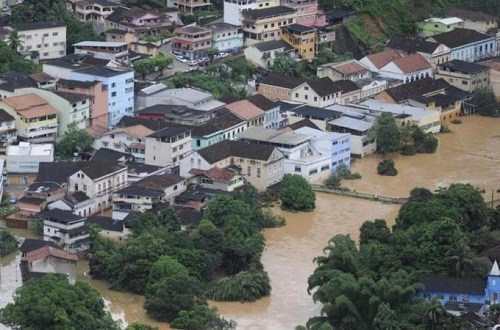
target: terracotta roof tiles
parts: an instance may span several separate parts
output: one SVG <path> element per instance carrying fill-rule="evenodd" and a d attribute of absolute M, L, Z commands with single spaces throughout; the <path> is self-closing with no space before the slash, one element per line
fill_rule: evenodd
<path fill-rule="evenodd" d="M 242 100 L 240 101 L 234 102 L 226 105 L 226 108 L 236 115 L 245 120 L 251 120 L 264 114 L 264 111 L 249 101 L 247 100 Z"/>
<path fill-rule="evenodd" d="M 369 55 L 367 55 L 367 57 L 373 64 L 373 65 L 379 69 L 386 65 L 390 62 L 396 59 L 401 57 L 396 51 L 392 50 L 389 50 L 385 51 Z"/>
<path fill-rule="evenodd" d="M 407 74 L 431 68 L 430 63 L 421 55 L 419 53 L 395 59 L 393 62 L 403 73 Z"/>

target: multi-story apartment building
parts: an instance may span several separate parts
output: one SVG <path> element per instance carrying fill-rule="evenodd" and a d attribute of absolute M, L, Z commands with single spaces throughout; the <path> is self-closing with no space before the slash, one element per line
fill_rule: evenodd
<path fill-rule="evenodd" d="M 93 128 L 100 127 L 108 127 L 108 94 L 102 83 L 98 81 L 82 81 L 59 79 L 56 86 L 56 91 L 74 94 L 87 95 L 90 99 L 90 104 L 88 122 L 88 126 Z"/>
<path fill-rule="evenodd" d="M 374 124 L 365 120 L 344 116 L 342 116 L 327 122 L 327 131 L 342 133 L 350 133 L 350 144 L 351 154 L 356 157 L 363 157 L 373 153 L 376 151 L 376 140 L 371 134 Z"/>
<path fill-rule="evenodd" d="M 72 5 L 72 9 L 76 16 L 80 21 L 87 22 L 91 22 L 99 33 L 105 31 L 105 19 L 110 15 L 118 8 L 124 7 L 120 3 L 107 0 L 82 0 L 84 1 L 79 1 Z"/>
<path fill-rule="evenodd" d="M 212 47 L 217 48 L 220 52 L 227 51 L 236 49 L 240 49 L 243 45 L 243 35 L 242 30 L 240 26 L 233 25 L 225 23 L 216 23 L 204 26 L 212 30 Z"/>
<path fill-rule="evenodd" d="M 37 52 L 40 60 L 54 59 L 62 57 L 66 55 L 66 25 L 61 22 L 50 21 L 46 22 L 36 22 L 20 24 L 17 27 L 18 34 L 21 41 L 18 51 L 22 53 L 30 53 Z"/>
<path fill-rule="evenodd" d="M 42 98 L 57 111 L 58 127 L 58 136 L 63 136 L 67 129 L 69 124 L 74 124 L 79 129 L 85 129 L 88 125 L 91 99 L 88 95 L 82 94 L 69 93 L 58 91 L 45 90 L 34 88 L 24 88 L 16 91 L 16 95 L 35 94 Z"/>
<path fill-rule="evenodd" d="M 68 80 L 74 80 L 84 82 L 89 82 L 98 81 L 102 83 L 102 87 L 107 90 L 108 100 L 108 126 L 114 126 L 125 115 L 132 115 L 134 107 L 134 72 L 126 70 L 116 70 L 100 65 L 91 64 L 97 62 L 101 63 L 102 60 L 96 59 L 87 55 L 70 55 L 63 58 L 55 60 L 50 60 L 43 64 L 43 71 L 52 76 Z"/>
<path fill-rule="evenodd" d="M 20 142 L 18 146 L 12 145 L 7 148 L 7 161 L 6 168 L 8 173 L 38 173 L 40 162 L 52 162 L 54 159 L 54 148 L 53 144 L 31 144 L 27 142 Z"/>
<path fill-rule="evenodd" d="M 212 5 L 210 1 L 211 0 L 173 0 L 174 5 L 177 7 L 182 14 L 192 14 L 201 11 L 210 9 L 211 5 Z"/>
<path fill-rule="evenodd" d="M 316 28 L 298 24 L 293 24 L 282 27 L 281 38 L 295 49 L 302 59 L 309 60 L 313 59 L 315 57 L 316 49 Z"/>
<path fill-rule="evenodd" d="M 17 130 L 15 124 L 15 118 L 4 110 L 0 108 L 0 144 L 4 144 L 3 148 L 0 145 L 0 149 L 4 148 L 6 144 L 15 140 L 17 136 Z"/>
<path fill-rule="evenodd" d="M 224 13 L 223 22 L 234 25 L 241 26 L 241 12 L 247 10 L 263 8 L 274 7 L 281 5 L 279 0 L 224 0 Z"/>
<path fill-rule="evenodd" d="M 74 214 L 69 211 L 55 209 L 51 210 L 46 210 L 41 212 L 36 215 L 36 218 L 42 219 L 44 224 L 44 240 L 54 242 L 64 250 L 68 252 L 75 253 L 81 252 L 87 250 L 89 246 L 89 234 L 85 226 L 85 218 Z"/>
<path fill-rule="evenodd" d="M 284 0 L 280 3 L 284 6 L 292 8 L 296 10 L 296 14 L 297 16 L 296 20 L 297 24 L 312 27 L 321 27 L 326 25 L 326 15 L 323 11 L 318 9 L 318 0 Z"/>
<path fill-rule="evenodd" d="M 439 65 L 435 73 L 435 79 L 443 78 L 446 81 L 451 85 L 468 92 L 474 92 L 479 89 L 488 88 L 489 84 L 489 68 L 484 66 L 469 62 L 458 60 L 452 60 L 452 61 Z"/>
<path fill-rule="evenodd" d="M 281 118 L 280 111 L 281 107 L 279 102 L 274 102 L 264 96 L 260 94 L 256 94 L 246 99 L 250 102 L 255 106 L 264 111 L 264 116 L 263 127 L 269 129 L 280 129 Z"/>
<path fill-rule="evenodd" d="M 203 124 L 192 128 L 192 149 L 195 150 L 201 149 L 221 141 L 224 140 L 233 140 L 242 132 L 247 128 L 247 122 L 243 119 L 232 113 L 227 110 L 229 112 L 209 120 Z"/>
<path fill-rule="evenodd" d="M 83 41 L 73 45 L 75 54 L 90 55 L 95 58 L 102 59 L 120 62 L 118 63 L 128 64 L 129 62 L 128 44 L 124 42 L 114 42 L 92 41 Z"/>
<path fill-rule="evenodd" d="M 191 127 L 180 125 L 167 127 L 151 134 L 146 137 L 145 148 L 145 163 L 149 165 L 153 165 L 165 167 L 170 167 L 177 166 L 184 157 L 191 152 L 192 139 L 191 136 Z"/>
<path fill-rule="evenodd" d="M 165 34 L 171 31 L 176 23 L 175 16 L 176 15 L 170 16 L 168 12 L 162 12 L 155 10 L 146 10 L 138 7 L 128 8 L 121 7 L 116 9 L 113 13 L 105 18 L 105 26 L 106 30 L 115 29 L 132 32 L 136 38 L 143 36 L 151 36 Z"/>
<path fill-rule="evenodd" d="M 243 32 L 246 44 L 248 45 L 259 42 L 265 41 L 276 40 L 280 39 L 281 31 L 282 27 L 296 23 L 296 10 L 292 8 L 283 6 L 277 6 L 268 8 L 247 10 L 241 12 Z"/>
<path fill-rule="evenodd" d="M 209 170 L 214 167 L 225 168 L 231 165 L 236 166 L 241 168 L 240 174 L 259 191 L 263 191 L 270 186 L 281 181 L 284 173 L 284 161 L 285 156 L 275 146 L 251 144 L 241 141 L 237 141 L 225 140 L 189 154 L 181 161 L 180 168 L 180 175 L 184 177 L 189 177 L 192 169 L 202 170 Z"/>
<path fill-rule="evenodd" d="M 0 109 L 4 109 L 8 113 L 15 118 L 18 136 L 22 140 L 35 143 L 48 142 L 54 142 L 57 136 L 58 126 L 57 110 L 50 105 L 46 100 L 35 94 L 22 95 L 5 98 L 0 101 Z"/>
<path fill-rule="evenodd" d="M 172 50 L 178 52 L 192 60 L 198 59 L 206 56 L 204 51 L 212 46 L 212 30 L 208 28 L 197 26 L 189 26 L 187 27 L 182 27 L 175 30 L 176 35 L 172 40 Z"/>

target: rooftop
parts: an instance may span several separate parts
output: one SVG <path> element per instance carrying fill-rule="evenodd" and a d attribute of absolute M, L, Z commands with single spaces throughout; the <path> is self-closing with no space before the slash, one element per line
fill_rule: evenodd
<path fill-rule="evenodd" d="M 222 141 L 197 151 L 210 165 L 229 157 L 237 157 L 249 159 L 253 159 L 267 161 L 273 152 L 275 148 L 270 146 L 253 144 L 241 141 L 229 140 L 224 140 Z"/>
<path fill-rule="evenodd" d="M 90 161 L 103 161 L 122 162 L 126 161 L 131 155 L 126 153 L 120 152 L 112 149 L 106 148 L 99 148 L 99 149 L 95 151 L 94 155 L 91 157 Z"/>
<path fill-rule="evenodd" d="M 435 80 L 429 77 L 421 79 L 394 87 L 387 89 L 385 92 L 394 99 L 394 101 L 399 103 L 406 100 L 416 97 L 428 95 L 432 93 L 446 93 L 448 92 L 452 94 L 457 95 L 457 97 L 466 97 L 466 92 L 461 92 L 449 85 L 443 78 Z"/>
<path fill-rule="evenodd" d="M 95 41 L 83 41 L 74 44 L 71 46 L 78 47 L 120 47 L 127 46 L 127 43 L 123 42 L 115 42 Z"/>
<path fill-rule="evenodd" d="M 396 59 L 401 57 L 396 51 L 392 50 L 388 50 L 381 52 L 372 54 L 365 57 L 366 58 L 372 62 L 375 67 L 379 69 Z"/>
<path fill-rule="evenodd" d="M 329 124 L 334 126 L 341 127 L 358 131 L 362 132 L 366 132 L 367 131 L 373 127 L 373 123 L 368 122 L 363 120 L 356 119 L 344 116 L 341 117 L 328 122 Z"/>
<path fill-rule="evenodd" d="M 211 32 L 211 29 L 207 28 L 208 27 L 196 26 L 186 26 L 184 27 L 180 27 L 175 30 L 176 34 L 179 33 L 196 34 L 200 33 L 204 33 Z"/>
<path fill-rule="evenodd" d="M 17 31 L 26 31 L 44 29 L 60 27 L 64 27 L 67 26 L 63 23 L 65 22 L 55 21 L 47 21 L 43 22 L 34 22 L 19 24 L 16 27 Z"/>
<path fill-rule="evenodd" d="M 43 247 L 48 246 L 55 248 L 58 248 L 58 245 L 54 242 L 50 241 L 46 241 L 39 239 L 32 239 L 26 238 L 21 245 L 19 249 L 22 253 L 27 253 L 31 251 L 37 250 Z"/>
<path fill-rule="evenodd" d="M 297 34 L 308 33 L 312 33 L 316 31 L 316 29 L 315 27 L 311 27 L 299 24 L 292 24 L 285 26 L 281 29 L 287 30 L 293 33 L 299 33 Z"/>
<path fill-rule="evenodd" d="M 139 139 L 143 139 L 147 136 L 153 133 L 154 131 L 143 125 L 139 124 L 135 125 L 126 127 L 118 127 L 110 131 L 103 134 L 103 136 L 114 134 L 124 133 L 125 134 Z"/>
<path fill-rule="evenodd" d="M 268 75 L 261 79 L 258 83 L 267 85 L 276 86 L 289 89 L 293 89 L 293 88 L 297 87 L 305 82 L 305 80 L 301 78 L 282 75 L 271 73 L 268 74 Z"/>
<path fill-rule="evenodd" d="M 283 49 L 284 51 L 289 50 L 293 50 L 293 47 L 292 47 L 287 43 L 280 39 L 281 40 L 274 40 L 263 42 L 257 43 L 250 46 L 258 49 L 259 51 L 263 52 L 280 49 Z"/>
<path fill-rule="evenodd" d="M 235 102 L 226 105 L 226 108 L 230 110 L 234 114 L 243 119 L 247 121 L 261 116 L 264 114 L 264 111 L 255 105 L 251 102 L 247 100 L 243 100 Z"/>
<path fill-rule="evenodd" d="M 58 184 L 53 182 L 35 182 L 31 184 L 30 184 L 26 190 L 26 191 L 33 192 L 37 192 L 46 193 L 51 192 L 57 190 L 61 188 L 61 185 Z"/>
<path fill-rule="evenodd" d="M 445 25 L 457 24 L 463 22 L 463 20 L 457 17 L 453 17 L 441 18 L 433 17 L 435 18 L 430 18 L 425 20 L 425 22 L 438 23 Z"/>
<path fill-rule="evenodd" d="M 432 54 L 436 50 L 439 45 L 439 43 L 427 41 L 423 38 L 419 36 L 413 35 L 400 35 L 395 35 L 386 43 L 385 47 L 397 50 L 401 50 L 407 53 L 413 53 L 420 52 L 428 54 Z"/>
<path fill-rule="evenodd" d="M 221 23 L 213 23 L 205 25 L 204 27 L 208 28 L 215 32 L 218 32 L 232 30 L 237 30 L 242 28 L 239 26 L 234 25 L 220 22 Z"/>
<path fill-rule="evenodd" d="M 0 123 L 12 121 L 16 120 L 15 119 L 15 118 L 4 110 L 5 109 L 0 109 Z"/>
<path fill-rule="evenodd" d="M 327 66 L 338 72 L 343 75 L 349 75 L 367 72 L 368 71 L 370 71 L 358 61 L 356 60 L 349 60 L 344 62 L 338 63 L 332 63 L 326 64 L 323 66 Z"/>
<path fill-rule="evenodd" d="M 266 129 L 262 127 L 256 126 L 248 129 L 241 133 L 240 132 L 239 138 L 249 140 L 266 142 L 276 144 L 292 145 L 296 146 L 309 141 L 311 137 L 304 135 L 291 132 L 287 132 L 270 129 Z"/>
<path fill-rule="evenodd" d="M 194 126 L 192 129 L 192 136 L 196 137 L 200 137 L 210 135 L 230 128 L 244 123 L 244 120 L 239 117 L 231 112 L 229 112 L 216 117 L 209 120 L 203 124 L 198 126 Z"/>
<path fill-rule="evenodd" d="M 20 142 L 19 145 L 9 145 L 7 149 L 7 155 L 10 156 L 49 156 L 53 155 L 54 151 L 54 144 L 31 144 L 28 142 Z"/>
<path fill-rule="evenodd" d="M 220 168 L 216 166 L 208 170 L 197 169 L 193 169 L 189 172 L 194 175 L 203 175 L 212 180 L 220 182 L 228 182 L 232 180 L 236 174 L 232 171 L 224 168 Z"/>
<path fill-rule="evenodd" d="M 124 224 L 123 221 L 118 221 L 114 220 L 110 217 L 94 215 L 92 216 L 91 216 L 86 219 L 86 223 L 87 225 L 91 224 L 95 225 L 101 229 L 107 231 L 122 232 L 124 228 Z"/>
<path fill-rule="evenodd" d="M 164 195 L 164 192 L 160 190 L 154 190 L 134 185 L 133 185 L 126 187 L 119 190 L 114 193 L 116 194 L 123 195 L 138 196 L 142 196 L 154 198 L 159 198 Z"/>
<path fill-rule="evenodd" d="M 423 285 L 423 290 L 430 292 L 457 293 L 477 295 L 484 295 L 486 286 L 486 282 L 481 279 L 453 278 L 444 278 L 438 277 L 424 276 L 419 278 L 419 282 Z"/>
<path fill-rule="evenodd" d="M 278 102 L 274 102 L 267 98 L 261 94 L 255 94 L 255 95 L 248 97 L 246 100 L 250 102 L 254 105 L 261 109 L 261 110 L 266 111 L 270 110 L 274 108 L 279 107 L 279 103 Z"/>
<path fill-rule="evenodd" d="M 305 127 L 309 127 L 315 129 L 319 129 L 310 119 L 306 118 L 298 121 L 292 124 L 289 124 L 287 127 L 294 131 L 300 128 Z"/>
<path fill-rule="evenodd" d="M 322 77 L 324 78 L 315 78 L 307 81 L 307 84 L 321 97 L 327 96 L 342 91 L 341 84 L 343 83 L 335 82 L 330 78 L 328 77 Z M 357 87 L 356 85 L 356 89 L 360 89 Z"/>
<path fill-rule="evenodd" d="M 50 256 L 60 259 L 64 259 L 70 261 L 77 261 L 79 257 L 75 254 L 71 254 L 61 249 L 46 245 L 36 250 L 33 250 L 27 253 L 27 259 L 29 263 L 40 260 L 44 259 Z"/>
<path fill-rule="evenodd" d="M 172 126 L 164 128 L 158 131 L 152 133 L 148 135 L 148 137 L 157 138 L 171 138 L 190 131 L 193 129 L 189 126 L 183 126 L 177 125 L 179 126 Z"/>
<path fill-rule="evenodd" d="M 469 74 L 472 74 L 487 71 L 488 69 L 487 67 L 471 62 L 464 61 L 456 59 L 450 61 L 439 65 L 440 70 L 441 69 L 458 72 Z"/>
<path fill-rule="evenodd" d="M 134 183 L 133 186 L 137 187 L 146 188 L 151 190 L 162 191 L 167 188 L 175 185 L 184 181 L 184 178 L 174 174 L 164 174 L 160 175 L 151 175 L 144 178 Z"/>
<path fill-rule="evenodd" d="M 446 15 L 458 17 L 462 19 L 464 19 L 476 21 L 481 21 L 486 22 L 493 21 L 496 19 L 494 16 L 478 11 L 473 11 L 461 9 L 451 9 Z"/>
<path fill-rule="evenodd" d="M 432 36 L 430 38 L 447 46 L 451 48 L 455 48 L 466 45 L 482 41 L 487 39 L 494 38 L 481 33 L 474 30 L 458 28 L 455 28 L 454 30 L 444 33 Z"/>
<path fill-rule="evenodd" d="M 408 74 L 419 71 L 432 68 L 430 64 L 421 54 L 417 53 L 411 55 L 395 59 L 393 62 L 403 73 Z"/>
<path fill-rule="evenodd" d="M 71 104 L 73 104 L 81 101 L 90 99 L 92 97 L 91 96 L 83 94 L 73 93 L 57 91 L 53 91 L 53 93 L 64 99 L 70 103 Z"/>
<path fill-rule="evenodd" d="M 275 6 L 277 7 L 272 7 L 261 9 L 256 9 L 246 10 L 242 12 L 242 14 L 244 18 L 256 19 L 263 19 L 271 17 L 291 14 L 296 12 L 296 10 L 292 8 L 284 6 Z"/>
<path fill-rule="evenodd" d="M 80 221 L 84 219 L 80 216 L 74 214 L 70 211 L 63 210 L 57 209 L 49 210 L 47 209 L 35 215 L 34 217 L 40 219 L 51 221 L 59 222 L 68 224 Z"/>
<path fill-rule="evenodd" d="M 431 115 L 439 113 L 433 110 L 427 110 L 419 107 L 415 107 L 404 104 L 390 103 L 383 102 L 378 100 L 370 99 L 360 103 L 359 105 L 367 108 L 371 110 L 376 111 L 389 112 L 393 114 L 408 114 L 412 116 L 414 120 L 419 120 L 425 117 Z"/>
<path fill-rule="evenodd" d="M 290 111 L 301 117 L 306 118 L 324 120 L 328 120 L 339 117 L 343 114 L 340 112 L 324 108 L 322 108 L 306 105 L 302 105 L 291 110 Z"/>

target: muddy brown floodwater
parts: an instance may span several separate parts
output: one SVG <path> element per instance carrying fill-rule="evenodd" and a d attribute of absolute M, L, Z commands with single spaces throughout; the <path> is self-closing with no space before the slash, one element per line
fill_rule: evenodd
<path fill-rule="evenodd" d="M 321 306 L 314 303 L 307 293 L 307 278 L 315 270 L 314 257 L 320 255 L 329 238 L 337 234 L 349 234 L 357 241 L 359 228 L 365 220 L 383 218 L 392 224 L 400 206 L 318 193 L 316 211 L 309 213 L 291 213 L 275 210 L 287 219 L 286 227 L 265 230 L 266 248 L 261 259 L 271 279 L 272 289 L 271 296 L 253 303 L 210 303 L 218 308 L 222 316 L 236 320 L 239 329 L 293 329 L 295 325 L 304 324 L 311 317 L 319 313 Z M 491 192 L 494 191 L 494 199 L 500 199 L 500 194 L 495 191 L 500 188 L 500 120 L 475 116 L 463 118 L 462 125 L 450 125 L 453 133 L 439 135 L 440 145 L 436 154 L 394 157 L 399 174 L 395 177 L 381 177 L 376 174 L 376 166 L 382 157 L 374 155 L 355 162 L 352 168 L 362 174 L 362 180 L 344 182 L 347 187 L 362 192 L 367 192 L 395 197 L 406 197 L 414 186 L 434 189 L 456 182 L 469 182 L 485 190 L 485 200 L 491 200 Z M 88 265 L 82 261 L 79 265 L 80 279 L 91 284 L 102 294 L 114 318 L 122 320 L 124 324 L 137 321 L 158 326 L 162 329 L 169 329 L 165 323 L 155 322 L 147 317 L 142 309 L 143 297 L 109 290 L 106 282 L 93 280 L 86 276 Z M 9 301 L 15 288 L 19 285 L 20 274 L 15 271 L 20 256 L 16 254 L 0 259 L 1 270 L 0 289 L 0 308 Z"/>

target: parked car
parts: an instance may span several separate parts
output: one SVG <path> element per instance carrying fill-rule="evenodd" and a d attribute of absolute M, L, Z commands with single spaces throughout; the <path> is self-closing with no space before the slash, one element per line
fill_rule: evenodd
<path fill-rule="evenodd" d="M 189 60 L 184 57 L 180 55 L 179 55 L 175 57 L 180 61 L 184 63 L 187 63 L 188 61 Z"/>
<path fill-rule="evenodd" d="M 191 66 L 196 66 L 198 65 L 198 61 L 194 60 L 190 60 L 189 62 L 188 60 L 188 65 Z"/>
<path fill-rule="evenodd" d="M 221 59 L 222 58 L 220 54 L 216 54 L 218 55 L 214 55 L 213 58 L 215 60 Z"/>
<path fill-rule="evenodd" d="M 171 53 L 173 56 L 181 55 L 182 57 L 182 52 L 176 50 L 172 50 Z"/>
<path fill-rule="evenodd" d="M 11 198 L 10 196 L 9 203 L 12 204 L 16 204 L 17 202 L 17 197 L 13 196 Z"/>
<path fill-rule="evenodd" d="M 2 8 L 2 12 L 9 12 L 11 9 L 9 5 L 4 5 Z"/>
<path fill-rule="evenodd" d="M 224 58 L 228 56 L 229 56 L 229 54 L 224 52 L 222 52 L 219 54 L 220 58 Z"/>

